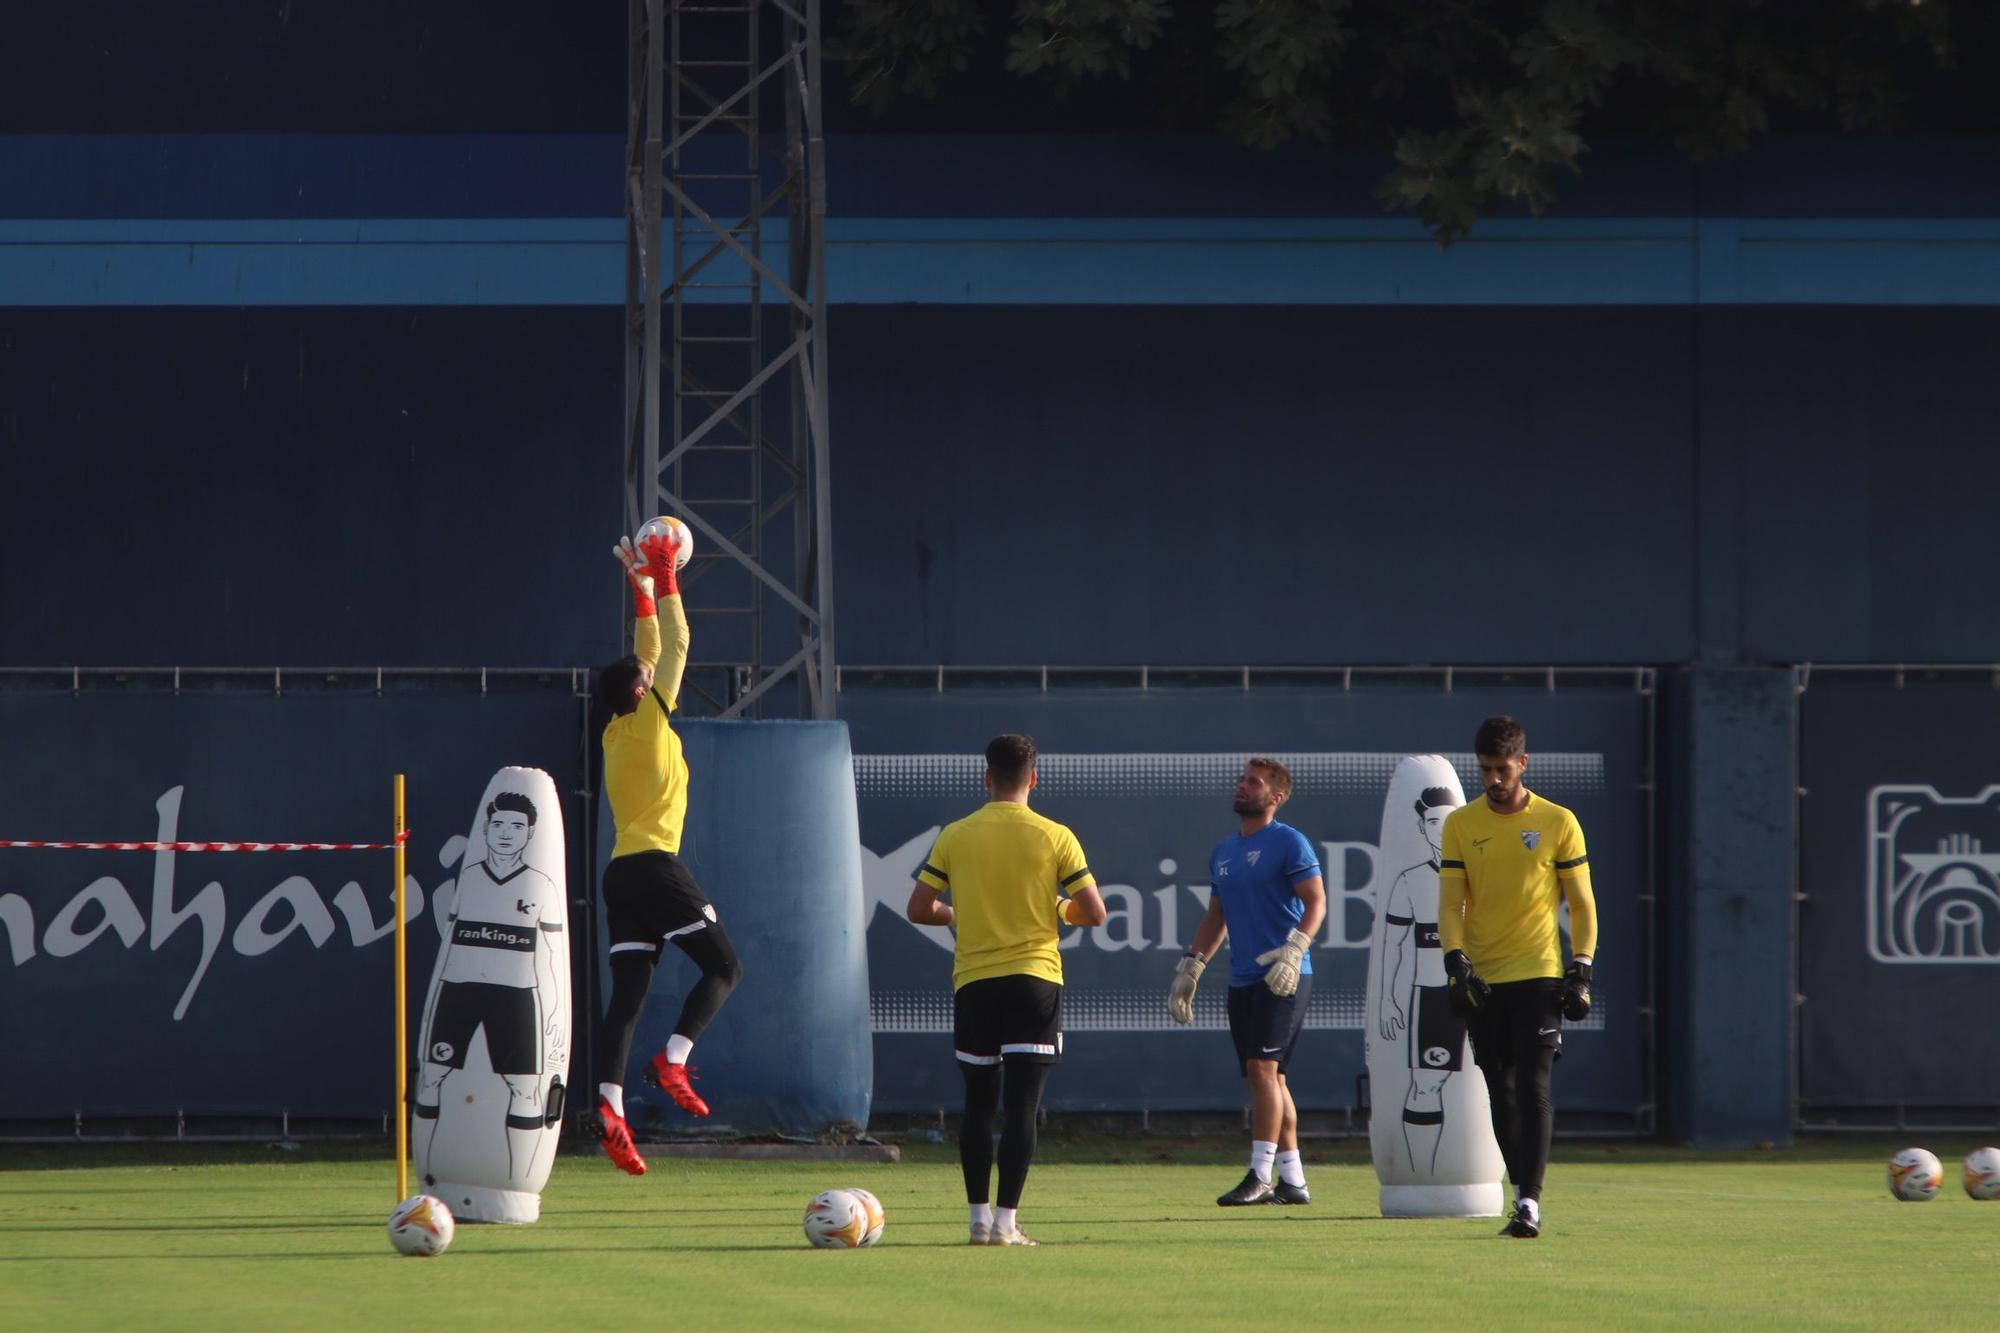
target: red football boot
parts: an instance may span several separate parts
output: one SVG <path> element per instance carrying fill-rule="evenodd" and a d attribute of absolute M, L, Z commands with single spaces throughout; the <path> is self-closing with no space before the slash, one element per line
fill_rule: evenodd
<path fill-rule="evenodd" d="M 612 1111 L 607 1100 L 600 1097 L 597 1110 L 596 1130 L 608 1157 L 620 1169 L 634 1176 L 644 1176 L 647 1172 L 647 1165 L 636 1149 L 629 1127 L 624 1117 Z"/>
<path fill-rule="evenodd" d="M 711 1111 L 708 1105 L 692 1088 L 690 1079 L 696 1076 L 686 1064 L 669 1062 L 663 1053 L 658 1053 L 652 1059 L 644 1072 L 644 1081 L 669 1095 L 682 1110 L 696 1117 L 707 1117 Z"/>

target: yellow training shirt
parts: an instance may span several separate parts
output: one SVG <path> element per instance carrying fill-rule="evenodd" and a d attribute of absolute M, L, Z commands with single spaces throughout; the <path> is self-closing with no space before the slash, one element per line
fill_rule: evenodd
<path fill-rule="evenodd" d="M 690 634 L 679 596 L 660 597 L 658 604 L 672 634 L 663 658 L 659 615 L 635 619 L 635 656 L 656 668 L 653 688 L 632 713 L 613 718 L 603 731 L 604 785 L 617 831 L 613 858 L 646 851 L 678 852 L 685 820 L 688 773 L 680 741 L 669 725 L 687 660 Z"/>
<path fill-rule="evenodd" d="M 1070 829 L 1012 801 L 991 801 L 974 814 L 944 827 L 915 879 L 950 898 L 957 932 L 952 986 L 1005 975 L 1025 974 L 1061 984 L 1063 978 L 1058 946 L 1059 894 L 1095 885 L 1079 843 Z"/>
<path fill-rule="evenodd" d="M 1530 793 L 1527 807 L 1514 814 L 1497 814 L 1483 796 L 1451 812 L 1443 826 L 1440 869 L 1440 940 L 1443 950 L 1462 948 L 1481 977 L 1494 983 L 1563 976 L 1557 912 L 1566 896 L 1571 914 L 1572 953 L 1592 956 L 1596 945 L 1596 920 L 1584 836 L 1572 811 Z"/>

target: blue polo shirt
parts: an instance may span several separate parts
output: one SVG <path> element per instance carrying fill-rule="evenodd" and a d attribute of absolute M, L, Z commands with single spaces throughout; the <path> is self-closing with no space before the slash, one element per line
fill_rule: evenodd
<path fill-rule="evenodd" d="M 1231 954 L 1230 985 L 1235 987 L 1261 983 L 1265 969 L 1256 963 L 1257 956 L 1281 945 L 1303 917 L 1304 905 L 1293 886 L 1322 872 L 1310 840 L 1289 825 L 1276 821 L 1251 836 L 1233 835 L 1218 843 L 1211 854 L 1210 879 L 1213 894 L 1221 901 Z M 1302 975 L 1312 973 L 1310 950 L 1301 964 Z"/>

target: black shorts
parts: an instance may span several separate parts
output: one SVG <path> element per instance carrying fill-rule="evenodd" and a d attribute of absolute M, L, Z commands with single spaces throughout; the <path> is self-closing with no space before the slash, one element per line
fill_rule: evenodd
<path fill-rule="evenodd" d="M 541 1073 L 537 998 L 533 989 L 484 983 L 458 983 L 442 982 L 424 1055 L 429 1062 L 463 1070 L 466 1052 L 475 1031 L 484 1026 L 489 1061 L 493 1072 L 504 1075 Z"/>
<path fill-rule="evenodd" d="M 603 881 L 606 930 L 611 952 L 639 949 L 657 950 L 665 939 L 702 929 L 718 919 L 714 908 L 677 855 L 662 851 L 647 851 L 614 858 L 606 868 Z"/>
<path fill-rule="evenodd" d="M 1227 989 L 1227 1014 L 1241 1072 L 1247 1074 L 1247 1062 L 1253 1059 L 1277 1061 L 1279 1074 L 1285 1073 L 1306 1015 L 1312 980 L 1311 974 L 1301 974 L 1295 994 L 1289 997 L 1277 997 L 1262 982 Z"/>
<path fill-rule="evenodd" d="M 1004 1058 L 1049 1064 L 1060 1063 L 1062 1047 L 1061 1008 L 1062 985 L 1023 973 L 972 981 L 958 988 L 954 996 L 954 1041 L 956 1058 L 962 1063 L 987 1066 L 1000 1064 Z"/>
<path fill-rule="evenodd" d="M 1560 1057 L 1562 980 L 1555 977 L 1493 984 L 1490 993 L 1468 1024 L 1477 1065 L 1490 1075 L 1523 1061 L 1539 1048 L 1551 1049 Z"/>
<path fill-rule="evenodd" d="M 1447 986 L 1417 986 L 1415 993 L 1416 1020 L 1411 1026 L 1410 1069 L 1417 1070 L 1457 1071 L 1463 1068 L 1467 1023 L 1449 1005 Z"/>

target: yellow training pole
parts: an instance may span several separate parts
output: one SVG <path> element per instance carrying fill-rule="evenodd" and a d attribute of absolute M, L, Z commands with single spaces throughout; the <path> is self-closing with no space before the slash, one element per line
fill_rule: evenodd
<path fill-rule="evenodd" d="M 394 923 L 395 1099 L 396 1202 L 408 1197 L 408 1144 L 409 1124 L 407 1110 L 407 1029 L 405 891 L 406 872 L 405 829 L 405 775 L 399 773 L 394 776 Z"/>

